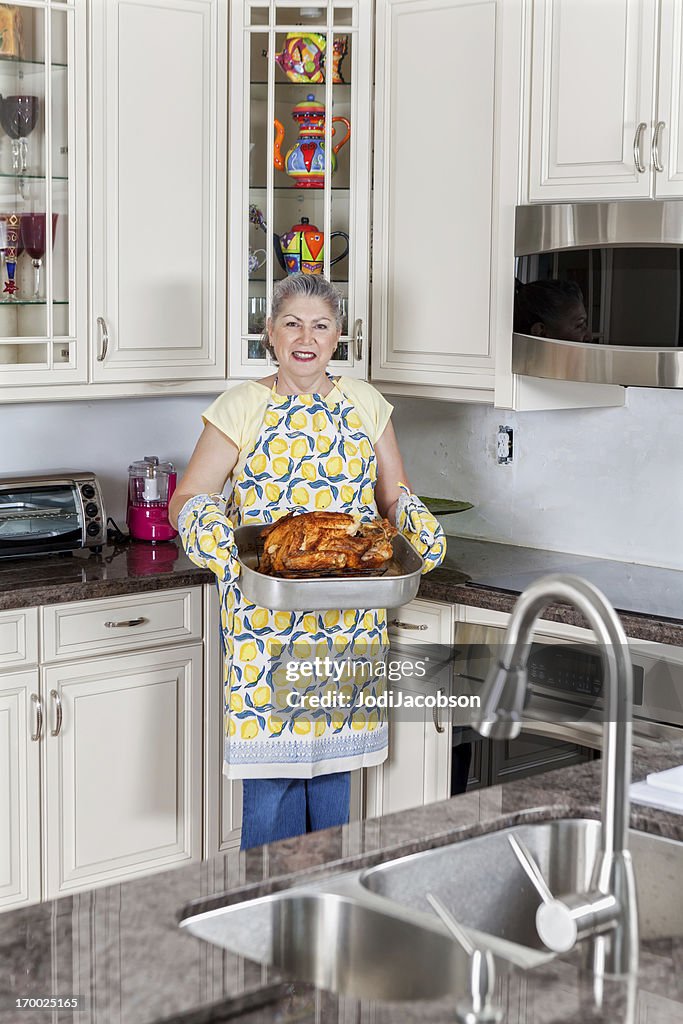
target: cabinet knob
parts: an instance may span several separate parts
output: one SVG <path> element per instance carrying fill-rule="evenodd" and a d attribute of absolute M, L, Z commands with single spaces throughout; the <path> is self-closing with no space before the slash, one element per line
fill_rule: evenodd
<path fill-rule="evenodd" d="M 642 135 L 647 126 L 645 122 L 640 122 L 637 127 L 634 138 L 633 147 L 633 151 L 634 161 L 637 172 L 641 174 L 645 172 L 646 168 L 642 161 L 641 146 Z"/>
<path fill-rule="evenodd" d="M 103 362 L 107 353 L 109 339 L 108 328 L 105 320 L 102 316 L 98 316 L 96 321 L 100 331 L 100 350 L 97 356 L 97 361 Z"/>
<path fill-rule="evenodd" d="M 662 131 L 665 127 L 665 122 L 661 121 L 657 121 L 653 135 L 652 146 L 652 160 L 656 171 L 660 172 L 664 172 L 664 167 L 661 161 L 659 153 L 659 143 Z"/>

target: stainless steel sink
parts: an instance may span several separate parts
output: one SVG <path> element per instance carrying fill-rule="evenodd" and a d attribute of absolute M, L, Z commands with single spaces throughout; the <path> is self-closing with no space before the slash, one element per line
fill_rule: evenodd
<path fill-rule="evenodd" d="M 244 956 L 271 965 L 294 978 L 355 998 L 388 1000 L 435 999 L 448 995 L 464 996 L 468 990 L 468 959 L 427 903 L 426 894 L 432 892 L 468 932 L 474 943 L 492 950 L 498 973 L 514 965 L 529 969 L 554 957 L 537 938 L 534 916 L 540 900 L 509 846 L 508 836 L 513 833 L 531 850 L 554 893 L 580 892 L 588 887 L 599 844 L 600 822 L 585 820 L 562 820 L 509 829 L 398 859 L 370 869 L 348 872 L 268 896 L 194 915 L 190 907 L 180 924 L 194 935 Z M 630 838 L 637 884 L 642 939 L 683 935 L 683 843 L 631 831 Z"/>
<path fill-rule="evenodd" d="M 540 898 L 519 865 L 507 838 L 512 833 L 527 844 L 554 894 L 579 893 L 588 888 L 600 840 L 600 822 L 590 820 L 561 820 L 503 830 L 453 845 L 419 853 L 362 872 L 359 881 L 368 890 L 402 906 L 425 910 L 427 892 L 433 892 L 464 927 L 535 950 L 545 949 L 536 934 L 535 917 Z M 683 843 L 631 830 L 629 840 L 636 878 L 641 938 L 648 939 L 683 935 Z"/>

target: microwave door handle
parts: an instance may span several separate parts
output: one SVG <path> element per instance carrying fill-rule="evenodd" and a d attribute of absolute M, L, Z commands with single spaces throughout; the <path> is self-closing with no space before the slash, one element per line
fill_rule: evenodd
<path fill-rule="evenodd" d="M 642 161 L 641 148 L 642 135 L 648 125 L 644 122 L 640 122 L 636 129 L 633 145 L 633 156 L 636 169 L 639 174 L 645 173 L 646 168 Z"/>
<path fill-rule="evenodd" d="M 658 121 L 653 134 L 652 147 L 652 160 L 656 171 L 660 172 L 664 172 L 664 167 L 661 161 L 659 153 L 659 145 L 661 134 L 665 126 L 665 121 Z"/>

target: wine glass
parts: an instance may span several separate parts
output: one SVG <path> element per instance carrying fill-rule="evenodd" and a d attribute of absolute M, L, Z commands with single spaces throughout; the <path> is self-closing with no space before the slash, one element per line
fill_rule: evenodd
<path fill-rule="evenodd" d="M 4 254 L 7 279 L 4 285 L 3 293 L 7 293 L 7 298 L 3 301 L 16 301 L 15 296 L 17 286 L 15 278 L 17 262 L 19 257 L 24 250 L 21 232 L 22 215 L 16 213 L 2 214 L 4 242 Z"/>
<path fill-rule="evenodd" d="M 0 93 L 0 124 L 12 141 L 13 171 L 26 172 L 28 163 L 26 137 L 34 130 L 37 121 L 39 109 L 39 97 L 32 95 L 18 95 L 3 97 Z"/>
<path fill-rule="evenodd" d="M 21 237 L 24 249 L 31 258 L 34 271 L 34 289 L 33 296 L 34 300 L 38 300 L 40 296 L 40 272 L 46 249 L 46 213 L 24 213 L 21 218 Z M 52 245 L 54 246 L 55 236 L 58 214 L 52 213 Z"/>

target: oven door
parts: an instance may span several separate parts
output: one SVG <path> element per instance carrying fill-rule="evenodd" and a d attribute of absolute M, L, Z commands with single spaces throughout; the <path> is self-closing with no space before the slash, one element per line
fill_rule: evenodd
<path fill-rule="evenodd" d="M 75 483 L 66 480 L 43 483 L 9 484 L 0 486 L 0 557 L 11 557 L 69 550 L 81 547 L 83 543 L 83 526 L 84 516 L 80 492 Z"/>
<path fill-rule="evenodd" d="M 603 724 L 602 667 L 600 655 L 595 645 L 542 635 L 532 646 L 528 661 L 529 687 L 523 719 L 523 732 L 597 750 L 602 748 Z M 668 741 L 683 739 L 683 649 L 635 641 L 630 644 L 634 678 L 633 725 L 633 748 L 643 749 Z M 474 694 L 479 690 L 504 641 L 506 631 L 502 627 L 463 623 L 458 626 L 455 674 L 455 686 Z"/>

